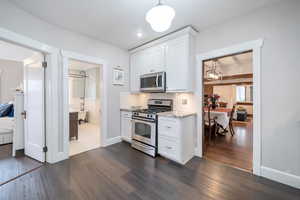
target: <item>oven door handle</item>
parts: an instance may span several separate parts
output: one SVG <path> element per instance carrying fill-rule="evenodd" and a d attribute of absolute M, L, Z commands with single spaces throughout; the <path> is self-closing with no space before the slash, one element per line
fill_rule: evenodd
<path fill-rule="evenodd" d="M 154 122 L 156 121 L 148 120 L 143 119 L 143 120 L 133 118 L 132 121 L 133 122 L 137 122 L 144 123 L 152 125 L 156 123 Z"/>

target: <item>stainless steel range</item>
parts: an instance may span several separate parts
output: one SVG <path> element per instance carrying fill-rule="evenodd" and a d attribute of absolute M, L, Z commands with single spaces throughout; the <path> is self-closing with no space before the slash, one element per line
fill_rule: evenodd
<path fill-rule="evenodd" d="M 171 111 L 173 105 L 173 101 L 168 99 L 149 99 L 148 102 L 148 109 L 138 110 L 133 112 L 132 119 L 132 147 L 154 157 L 156 156 L 157 152 L 157 113 Z"/>

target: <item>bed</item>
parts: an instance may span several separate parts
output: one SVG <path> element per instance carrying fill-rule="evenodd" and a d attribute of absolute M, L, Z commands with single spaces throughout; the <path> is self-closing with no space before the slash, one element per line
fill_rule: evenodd
<path fill-rule="evenodd" d="M 0 120 L 0 145 L 3 144 L 12 143 L 13 139 L 14 120 L 14 118 L 12 117 L 1 117 Z"/>
<path fill-rule="evenodd" d="M 3 144 L 12 143 L 13 139 L 13 133 L 15 121 L 13 115 L 14 110 L 13 109 L 13 104 L 0 104 L 0 145 Z"/>

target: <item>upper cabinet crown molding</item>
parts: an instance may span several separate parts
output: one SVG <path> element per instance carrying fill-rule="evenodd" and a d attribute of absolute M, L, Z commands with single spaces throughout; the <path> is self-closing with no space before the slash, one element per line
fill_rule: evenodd
<path fill-rule="evenodd" d="M 194 28 L 192 26 L 188 26 L 186 27 L 185 27 L 158 38 L 143 44 L 137 47 L 135 47 L 131 49 L 129 49 L 129 53 L 132 54 L 138 51 L 140 51 L 166 42 L 166 41 L 174 39 L 183 35 L 190 34 L 193 36 L 196 36 L 198 33 L 198 31 Z"/>

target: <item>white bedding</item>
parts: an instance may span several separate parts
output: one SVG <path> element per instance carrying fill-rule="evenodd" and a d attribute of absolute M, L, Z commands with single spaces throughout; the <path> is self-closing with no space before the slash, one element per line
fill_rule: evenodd
<path fill-rule="evenodd" d="M 7 130 L 13 130 L 14 126 L 14 118 L 12 117 L 1 117 L 0 120 L 0 132 L 4 132 L 1 130 L 6 130 L 7 133 Z"/>
<path fill-rule="evenodd" d="M 0 144 L 5 144 L 12 143 L 13 141 L 13 134 L 14 122 L 14 118 L 10 117 L 1 117 L 0 120 Z"/>

